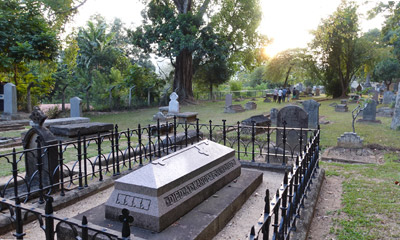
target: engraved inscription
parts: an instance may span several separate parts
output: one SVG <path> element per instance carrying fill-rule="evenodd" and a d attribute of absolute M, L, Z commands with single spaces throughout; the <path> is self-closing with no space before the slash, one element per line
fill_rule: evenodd
<path fill-rule="evenodd" d="M 139 197 L 136 197 L 125 194 L 118 193 L 116 204 L 140 209 L 148 211 L 150 207 L 151 200 Z"/>
<path fill-rule="evenodd" d="M 216 179 L 216 178 L 224 173 L 236 165 L 236 160 L 232 160 L 203 176 L 199 178 L 185 186 L 174 192 L 165 197 L 164 198 L 166 205 L 169 206 L 177 202 L 194 191 L 208 183 Z"/>

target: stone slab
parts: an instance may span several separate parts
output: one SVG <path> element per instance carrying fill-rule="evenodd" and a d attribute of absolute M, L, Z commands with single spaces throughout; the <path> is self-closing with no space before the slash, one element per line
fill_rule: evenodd
<path fill-rule="evenodd" d="M 176 115 L 178 118 L 178 122 L 181 123 L 185 123 L 185 121 L 188 122 L 195 122 L 197 118 L 198 112 L 182 112 L 184 113 L 179 113 Z"/>
<path fill-rule="evenodd" d="M 210 141 L 205 140 L 159 159 L 137 170 L 126 176 L 119 179 L 115 182 L 115 189 L 106 204 L 106 218 L 111 219 L 118 219 L 119 213 L 123 208 L 127 208 L 135 219 L 141 219 L 133 224 L 136 226 L 158 232 L 166 228 L 197 205 L 231 181 L 240 176 L 241 169 L 240 163 L 235 157 L 235 150 Z"/>
<path fill-rule="evenodd" d="M 44 127 L 49 127 L 55 125 L 65 125 L 72 124 L 85 123 L 89 123 L 90 121 L 90 119 L 85 117 L 69 117 L 71 118 L 66 118 L 50 119 L 46 119 L 44 123 L 43 124 Z M 34 126 L 34 124 L 32 120 L 29 123 L 30 126 Z"/>
<path fill-rule="evenodd" d="M 262 182 L 262 173 L 247 169 L 242 169 L 242 173 L 238 179 L 233 181 L 204 201 L 162 232 L 158 233 L 132 226 L 131 229 L 131 239 L 210 239 L 223 229 L 229 221 Z M 79 214 L 73 218 L 81 220 L 85 215 L 90 223 L 117 231 L 121 231 L 123 225 L 119 222 L 110 220 L 104 218 L 105 205 L 104 204 Z M 72 239 L 71 230 L 63 224 L 60 224 L 58 239 Z M 134 219 L 134 221 L 140 221 L 140 219 Z M 88 233 L 92 236 L 91 232 Z"/>
<path fill-rule="evenodd" d="M 78 132 L 80 132 L 81 136 L 87 135 L 96 134 L 99 132 L 103 132 L 110 131 L 113 129 L 113 124 L 109 123 L 91 122 L 87 123 L 81 123 L 65 125 L 54 125 L 50 126 L 50 130 L 54 135 L 61 136 L 70 137 L 74 137 L 78 136 Z"/>
<path fill-rule="evenodd" d="M 347 104 L 337 104 L 335 107 L 335 112 L 348 112 L 348 108 Z"/>

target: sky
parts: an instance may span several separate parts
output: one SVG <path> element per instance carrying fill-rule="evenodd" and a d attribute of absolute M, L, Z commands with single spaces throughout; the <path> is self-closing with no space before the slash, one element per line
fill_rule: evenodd
<path fill-rule="evenodd" d="M 312 41 L 312 36 L 309 30 L 315 30 L 320 23 L 322 18 L 325 18 L 335 11 L 341 0 L 260 0 L 263 13 L 263 18 L 259 28 L 260 33 L 265 34 L 274 41 L 266 48 L 266 53 L 272 57 L 277 53 L 289 48 L 306 47 L 308 42 Z M 140 0 L 88 0 L 79 10 L 78 14 L 74 17 L 74 21 L 68 27 L 84 26 L 90 16 L 97 13 L 106 17 L 107 21 L 111 21 L 116 17 L 120 18 L 128 26 L 137 26 L 141 24 L 141 11 L 144 7 Z M 383 21 L 383 17 L 377 17 L 372 20 L 366 20 L 366 16 L 360 16 L 361 30 L 365 32 L 376 27 L 380 29 Z M 355 0 L 360 5 L 359 12 L 364 14 L 376 4 L 377 1 Z"/>

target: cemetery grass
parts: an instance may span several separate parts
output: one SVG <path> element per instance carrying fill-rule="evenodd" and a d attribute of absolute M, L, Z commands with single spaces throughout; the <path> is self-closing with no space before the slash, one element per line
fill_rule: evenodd
<path fill-rule="evenodd" d="M 321 162 L 321 166 L 326 170 L 326 177 L 336 176 L 340 176 L 343 180 L 342 184 L 343 188 L 342 197 L 342 207 L 332 212 L 328 211 L 324 215 L 333 215 L 332 224 L 329 230 L 329 234 L 337 235 L 337 239 L 372 239 L 400 239 L 400 187 L 394 183 L 400 180 L 400 162 L 398 153 L 386 153 L 384 164 L 377 164 L 355 165 L 335 163 Z M 317 207 L 322 209 L 322 206 Z"/>

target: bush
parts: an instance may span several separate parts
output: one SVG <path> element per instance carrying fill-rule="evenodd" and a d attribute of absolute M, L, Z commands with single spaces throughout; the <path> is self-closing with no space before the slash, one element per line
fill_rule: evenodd
<path fill-rule="evenodd" d="M 45 115 L 46 114 L 48 117 L 48 119 L 55 119 L 60 115 L 61 111 L 58 107 L 59 106 L 55 106 L 50 108 L 46 111 Z"/>

